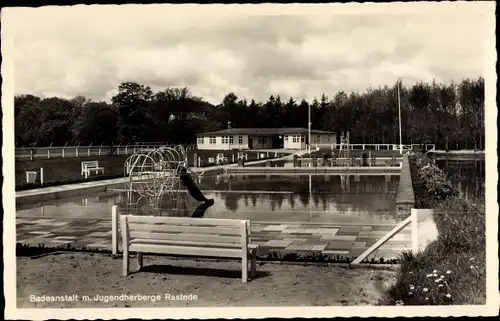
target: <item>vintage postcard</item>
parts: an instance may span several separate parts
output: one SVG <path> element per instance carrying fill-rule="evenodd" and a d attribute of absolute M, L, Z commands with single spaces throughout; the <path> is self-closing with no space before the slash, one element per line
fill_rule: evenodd
<path fill-rule="evenodd" d="M 2 65 L 4 250 L 6 319 L 20 319 L 219 318 L 374 316 L 480 316 L 499 314 L 498 268 L 497 137 L 495 18 L 495 2 L 441 2 L 402 3 L 205 5 L 84 5 L 2 9 L 1 43 Z"/>

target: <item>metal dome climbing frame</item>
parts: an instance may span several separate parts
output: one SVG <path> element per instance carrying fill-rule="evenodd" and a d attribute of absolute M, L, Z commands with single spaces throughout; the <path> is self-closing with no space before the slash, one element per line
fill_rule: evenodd
<path fill-rule="evenodd" d="M 179 145 L 174 147 L 161 146 L 156 148 L 148 148 L 138 150 L 126 159 L 124 166 L 125 177 L 127 178 L 126 185 L 128 204 L 130 206 L 135 206 L 143 199 L 147 199 L 150 205 L 157 207 L 160 200 L 166 197 L 171 198 L 174 202 L 173 206 L 177 207 L 176 201 L 180 200 L 179 194 L 182 189 L 182 184 L 180 178 L 181 169 L 188 166 L 187 163 L 186 151 L 183 146 Z"/>

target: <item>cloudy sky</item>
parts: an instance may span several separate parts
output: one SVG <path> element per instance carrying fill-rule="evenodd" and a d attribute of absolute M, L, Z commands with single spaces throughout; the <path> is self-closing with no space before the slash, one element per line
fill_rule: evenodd
<path fill-rule="evenodd" d="M 116 93 L 116 89 L 121 82 L 132 81 L 151 86 L 155 91 L 170 86 L 189 86 L 194 94 L 214 103 L 219 103 L 227 92 L 234 92 L 241 98 L 264 100 L 271 94 L 279 94 L 285 99 L 292 96 L 296 99 L 318 97 L 324 92 L 330 96 L 338 91 L 362 91 L 371 86 L 393 85 L 399 76 L 406 83 L 434 80 L 445 82 L 483 75 L 485 36 L 484 17 L 473 10 L 457 6 L 437 7 L 421 11 L 407 3 L 404 8 L 378 6 L 378 10 L 362 5 L 350 10 L 340 6 L 316 8 L 310 7 L 297 10 L 290 6 L 286 10 L 267 7 L 215 6 L 124 6 L 118 7 L 92 6 L 54 7 L 14 10 L 9 18 L 14 36 L 15 78 L 15 94 L 31 93 L 43 96 L 52 95 L 67 97 L 85 95 L 95 100 L 107 100 Z"/>

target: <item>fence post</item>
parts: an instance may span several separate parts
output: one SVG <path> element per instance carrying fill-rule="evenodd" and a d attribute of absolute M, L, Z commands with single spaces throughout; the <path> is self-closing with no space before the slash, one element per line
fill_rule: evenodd
<path fill-rule="evenodd" d="M 87 155 L 90 156 L 91 156 L 91 154 L 90 150 L 92 146 L 92 141 L 88 147 L 88 151 Z"/>
<path fill-rule="evenodd" d="M 41 186 L 43 186 L 44 180 L 44 174 L 43 167 L 41 167 L 40 170 L 40 180 Z"/>
<path fill-rule="evenodd" d="M 101 156 L 101 149 L 103 145 L 103 144 L 102 142 L 98 150 L 98 156 Z"/>
<path fill-rule="evenodd" d="M 414 208 L 411 208 L 411 225 L 412 247 L 412 251 L 416 253 L 418 249 L 418 233 L 417 228 L 418 230 L 418 219 L 417 221 L 418 210 Z"/>
<path fill-rule="evenodd" d="M 51 141 L 51 145 L 48 147 L 47 152 L 47 158 L 50 159 L 50 150 L 53 144 Z"/>
<path fill-rule="evenodd" d="M 79 142 L 75 149 L 75 154 L 77 158 L 79 155 L 79 150 L 80 142 Z"/>
<path fill-rule="evenodd" d="M 117 155 L 121 155 L 119 153 L 119 149 L 121 144 L 120 142 L 119 145 L 117 147 Z"/>
<path fill-rule="evenodd" d="M 118 252 L 118 224 L 119 220 L 118 218 L 119 214 L 117 205 L 113 205 L 112 208 L 112 254 L 117 256 Z"/>
<path fill-rule="evenodd" d="M 128 142 L 127 145 L 125 147 L 125 155 L 128 155 Z"/>

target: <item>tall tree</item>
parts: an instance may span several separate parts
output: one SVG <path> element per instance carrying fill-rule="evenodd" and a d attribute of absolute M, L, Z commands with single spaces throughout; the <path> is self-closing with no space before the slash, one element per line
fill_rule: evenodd
<path fill-rule="evenodd" d="M 126 82 L 119 85 L 117 94 L 111 98 L 114 105 L 119 110 L 119 118 L 117 140 L 120 142 L 126 142 L 141 141 L 147 138 L 151 130 L 149 127 L 150 123 L 148 122 L 149 104 L 153 96 L 153 93 L 150 87 L 131 82 Z"/>

